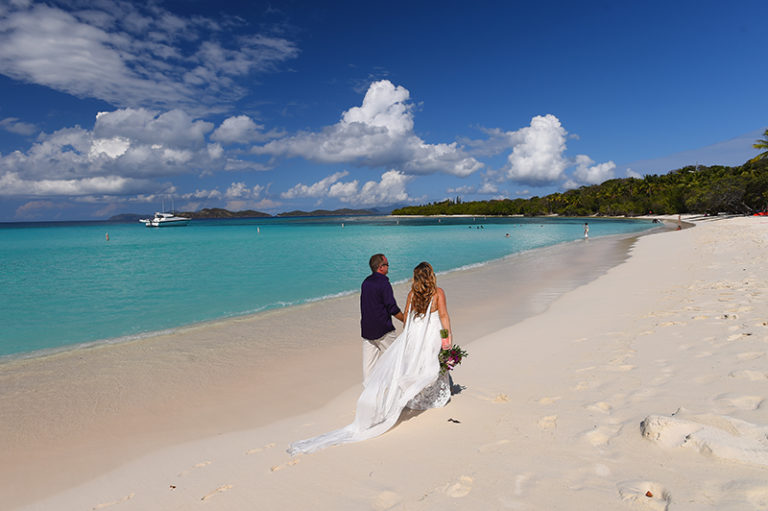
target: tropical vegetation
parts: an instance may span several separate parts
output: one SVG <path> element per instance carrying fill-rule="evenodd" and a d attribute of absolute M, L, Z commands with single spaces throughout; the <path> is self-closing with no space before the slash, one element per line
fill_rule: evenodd
<path fill-rule="evenodd" d="M 560 193 L 555 193 L 542 197 L 464 202 L 459 197 L 425 205 L 404 207 L 394 210 L 392 214 L 411 215 L 463 214 L 468 215 L 518 215 L 533 216 L 542 215 L 587 216 L 595 215 L 612 216 L 635 216 L 647 214 L 715 214 L 720 213 L 747 214 L 768 210 L 768 152 L 740 166 L 687 166 L 662 175 L 647 175 L 641 178 L 628 178 L 612 179 L 597 185 L 586 186 Z M 759 141 L 762 145 L 755 144 L 755 148 L 768 148 L 768 129 L 765 141 Z"/>
<path fill-rule="evenodd" d="M 763 139 L 758 139 L 753 146 L 754 148 L 759 150 L 762 149 L 767 149 L 765 151 L 750 160 L 750 162 L 756 162 L 760 160 L 768 159 L 768 129 L 766 129 L 763 134 Z"/>

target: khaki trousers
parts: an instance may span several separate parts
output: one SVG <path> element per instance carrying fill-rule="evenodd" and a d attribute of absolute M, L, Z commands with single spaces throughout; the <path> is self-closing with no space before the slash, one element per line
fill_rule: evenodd
<path fill-rule="evenodd" d="M 394 342 L 397 337 L 395 329 L 378 339 L 374 340 L 363 339 L 363 356 L 362 360 L 363 368 L 363 382 L 366 381 L 375 364 L 383 352 Z"/>

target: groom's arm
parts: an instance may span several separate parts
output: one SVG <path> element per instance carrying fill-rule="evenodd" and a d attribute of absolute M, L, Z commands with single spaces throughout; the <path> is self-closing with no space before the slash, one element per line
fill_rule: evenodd
<path fill-rule="evenodd" d="M 388 285 L 384 291 L 383 301 L 386 309 L 390 316 L 394 317 L 404 323 L 404 317 L 402 312 L 398 306 L 394 297 L 394 294 L 391 285 Z"/>

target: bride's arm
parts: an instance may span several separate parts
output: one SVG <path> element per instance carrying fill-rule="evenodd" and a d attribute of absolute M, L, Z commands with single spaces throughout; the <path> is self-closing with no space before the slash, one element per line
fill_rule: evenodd
<path fill-rule="evenodd" d="M 452 347 L 452 334 L 449 314 L 448 314 L 445 295 L 444 291 L 438 287 L 436 292 L 437 304 L 437 308 L 442 327 L 444 329 L 448 329 L 448 337 L 442 340 L 442 348 L 445 349 Z"/>

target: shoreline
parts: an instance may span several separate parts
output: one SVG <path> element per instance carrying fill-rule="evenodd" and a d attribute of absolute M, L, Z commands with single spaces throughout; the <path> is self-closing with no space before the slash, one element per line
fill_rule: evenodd
<path fill-rule="evenodd" d="M 25 484 L 29 495 L 49 496 L 160 448 L 226 432 L 261 426 L 301 414 L 337 398 L 359 383 L 359 323 L 356 294 L 187 327 L 174 332 L 117 344 L 92 346 L 83 350 L 62 352 L 39 358 L 20 359 L 0 365 L 0 383 L 7 391 L 0 399 L 0 417 L 14 417 L 14 421 L 0 424 L 0 449 L 7 453 L 0 474 L 6 492 Z M 517 254 L 476 267 L 438 275 L 440 284 L 447 292 L 456 338 L 462 345 L 542 311 L 563 292 L 586 283 L 628 258 L 627 247 L 647 232 L 567 243 Z M 534 270 L 546 259 L 550 266 L 567 270 L 537 277 Z M 327 372 L 335 376 L 311 396 L 301 395 L 317 381 L 327 380 Z M 403 303 L 407 289 L 407 281 L 393 285 L 397 299 Z M 315 350 L 322 349 L 323 368 L 314 366 Z M 277 383 L 283 396 L 277 399 L 262 387 L 273 389 Z M 277 333 L 284 340 L 278 345 L 264 341 Z M 62 465 L 76 466 L 77 470 L 61 471 Z M 604 260 L 599 266 L 592 265 L 593 259 Z M 25 502 L 25 495 L 19 495 L 18 505 Z M 223 336 L 229 340 L 225 345 L 218 340 Z M 289 324 L 289 332 L 280 332 Z"/>

